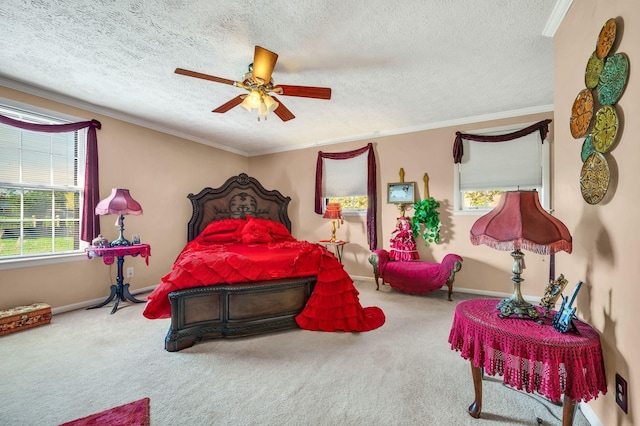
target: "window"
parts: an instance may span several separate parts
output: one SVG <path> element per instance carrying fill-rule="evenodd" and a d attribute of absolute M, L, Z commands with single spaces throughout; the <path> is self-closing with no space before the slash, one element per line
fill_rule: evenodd
<path fill-rule="evenodd" d="M 485 213 L 493 208 L 498 201 L 500 192 L 520 189 L 527 190 L 535 189 L 539 193 L 541 205 L 548 210 L 550 206 L 549 198 L 549 166 L 550 144 L 547 140 L 541 144 L 540 132 L 535 132 L 511 141 L 499 142 L 476 142 L 463 139 L 463 151 L 462 162 L 455 165 L 454 188 L 454 208 L 456 214 Z M 472 133 L 480 135 L 499 135 L 514 132 L 528 125 L 524 124 L 507 128 L 489 129 Z"/>
<path fill-rule="evenodd" d="M 368 180 L 368 160 L 367 155 L 359 155 L 353 158 L 336 160 L 324 158 L 323 163 L 324 170 L 323 177 L 323 193 L 324 197 L 323 210 L 328 202 L 337 202 L 341 204 L 343 215 L 357 215 L 366 214 L 368 206 L 367 186 Z"/>
<path fill-rule="evenodd" d="M 84 244 L 80 240 L 80 225 L 82 205 L 86 130 L 63 133 L 47 133 L 24 130 L 0 123 L 0 262 L 13 260 L 45 257 L 80 251 Z M 18 120 L 41 124 L 62 124 L 68 121 L 16 108 L 0 105 L 0 114 Z"/>

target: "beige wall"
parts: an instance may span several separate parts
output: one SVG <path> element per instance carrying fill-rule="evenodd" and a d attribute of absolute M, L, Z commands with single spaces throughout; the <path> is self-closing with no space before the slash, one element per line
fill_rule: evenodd
<path fill-rule="evenodd" d="M 636 0 L 580 0 L 573 3 L 554 39 L 555 65 L 555 116 L 557 125 L 555 140 L 555 199 L 556 215 L 568 226 L 574 237 L 574 252 L 564 259 L 560 270 L 574 283 L 578 280 L 585 281 L 578 298 L 579 315 L 600 330 L 604 348 L 609 394 L 589 404 L 605 425 L 631 425 L 640 422 L 634 410 L 640 405 L 640 343 L 636 327 L 640 321 L 640 292 L 633 267 L 640 254 L 640 226 L 635 208 L 638 204 L 640 172 L 638 165 L 640 150 L 638 139 L 640 132 L 640 70 L 640 3 Z M 584 70 L 601 28 L 608 18 L 618 18 L 618 47 L 614 46 L 615 53 L 626 53 L 630 63 L 630 73 L 626 89 L 616 107 L 621 123 L 617 144 L 606 156 L 610 165 L 613 182 L 604 201 L 596 205 L 588 205 L 581 197 L 578 180 L 582 164 L 580 154 L 582 140 L 572 139 L 568 125 L 572 104 L 579 91 L 584 88 Z M 629 414 L 625 415 L 615 404 L 614 379 L 616 373 L 621 374 L 629 383 Z"/>
<path fill-rule="evenodd" d="M 319 151 L 332 152 L 343 152 L 363 147 L 369 142 L 373 143 L 375 149 L 378 169 L 379 209 L 378 222 L 378 247 L 388 249 L 399 212 L 394 204 L 387 204 L 386 189 L 387 182 L 399 182 L 399 169 L 404 168 L 405 181 L 416 181 L 419 198 L 424 196 L 423 176 L 426 172 L 429 178 L 428 193 L 441 203 L 440 213 L 443 224 L 441 244 L 425 247 L 421 237 L 417 241 L 422 259 L 439 261 L 449 252 L 457 253 L 464 258 L 462 271 L 456 275 L 455 287 L 502 293 L 513 292 L 511 277 L 512 259 L 508 252 L 498 252 L 485 246 L 472 246 L 468 237 L 471 226 L 479 216 L 453 216 L 453 189 L 454 169 L 452 151 L 455 132 L 497 127 L 517 123 L 530 123 L 553 117 L 551 112 L 520 117 L 376 138 L 371 140 L 345 143 L 317 148 L 311 148 L 249 158 L 251 174 L 269 187 L 275 187 L 291 197 L 292 232 L 297 238 L 312 241 L 329 238 L 330 234 L 329 221 L 314 213 L 314 192 L 316 160 Z M 351 242 L 344 249 L 343 262 L 348 272 L 355 276 L 372 276 L 372 269 L 367 260 L 370 254 L 366 238 L 364 216 L 348 216 L 337 233 L 337 237 Z M 527 268 L 524 274 L 523 294 L 528 295 L 543 295 L 549 272 L 548 257 L 526 253 Z M 564 253 L 557 255 L 557 264 L 561 263 Z M 549 138 L 553 142 L 553 122 Z"/>
<path fill-rule="evenodd" d="M 552 204 L 554 215 L 568 226 L 574 238 L 574 253 L 559 253 L 556 258 L 556 272 L 565 274 L 572 288 L 579 279 L 585 282 L 578 299 L 579 314 L 602 333 L 609 393 L 589 404 L 604 424 L 632 425 L 635 407 L 640 401 L 640 371 L 635 367 L 640 347 L 633 325 L 640 317 L 636 307 L 640 294 L 630 268 L 640 253 L 638 239 L 638 221 L 632 208 L 638 196 L 640 146 L 635 139 L 640 132 L 640 103 L 637 96 L 640 73 L 634 65 L 640 56 L 640 5 L 636 0 L 582 0 L 573 4 L 554 39 L 555 57 L 555 112 L 433 130 L 247 158 L 0 87 L 0 96 L 89 119 L 96 118 L 102 122 L 104 128 L 99 132 L 101 195 L 106 196 L 112 186 L 128 187 L 145 210 L 144 216 L 126 218 L 126 231 L 141 234 L 143 241 L 151 244 L 153 255 L 148 268 L 141 259 L 127 259 L 125 265 L 137 267 L 132 289 L 155 285 L 170 269 L 174 259 L 186 241 L 186 223 L 192 212 L 186 194 L 221 183 L 228 177 L 244 171 L 255 177 L 268 189 L 277 189 L 292 198 L 289 211 L 295 237 L 312 241 L 329 237 L 330 223 L 314 213 L 314 174 L 318 149 L 337 153 L 358 148 L 373 142 L 378 163 L 379 211 L 378 246 L 388 248 L 398 210 L 386 202 L 385 183 L 398 181 L 398 170 L 404 168 L 406 181 L 416 181 L 420 197 L 424 195 L 422 180 L 424 173 L 429 174 L 429 193 L 442 203 L 443 242 L 426 249 L 419 240 L 421 258 L 439 260 L 450 251 L 464 257 L 463 269 L 456 277 L 455 288 L 505 294 L 512 291 L 510 255 L 487 247 L 470 245 L 468 233 L 477 216 L 454 216 L 452 146 L 455 131 L 466 131 L 553 118 L 550 137 L 552 149 Z M 583 87 L 584 69 L 601 27 L 608 18 L 621 16 L 625 26 L 619 28 L 620 44 L 616 50 L 627 54 L 631 64 L 629 84 L 617 108 L 623 125 L 619 141 L 609 156 L 614 182 L 605 202 L 592 207 L 582 200 L 578 184 L 581 141 L 573 140 L 568 129 L 570 110 L 574 98 Z M 105 296 L 105 285 L 115 273 L 96 259 L 60 265 L 0 271 L 0 308 L 41 301 L 62 306 Z M 372 276 L 363 217 L 348 217 L 338 232 L 339 238 L 351 240 L 344 253 L 345 268 L 354 276 Z M 523 293 L 534 298 L 541 297 L 548 278 L 548 257 L 526 252 Z M 617 371 L 629 381 L 630 413 L 625 416 L 614 402 L 613 377 Z M 103 233 L 110 239 L 116 238 L 115 217 L 102 218 Z"/>
<path fill-rule="evenodd" d="M 132 196 L 142 205 L 144 212 L 142 216 L 127 216 L 125 220 L 125 236 L 130 240 L 133 233 L 140 234 L 143 242 L 151 244 L 152 252 L 148 267 L 142 258 L 126 257 L 124 267 L 135 267 L 135 277 L 129 280 L 132 290 L 158 284 L 161 277 L 170 271 L 173 262 L 186 242 L 186 225 L 191 215 L 191 205 L 186 194 L 199 192 L 203 187 L 220 185 L 230 176 L 247 171 L 248 161 L 245 157 L 113 119 L 0 87 L 0 97 L 87 119 L 95 118 L 103 124 L 98 133 L 100 186 L 101 198 L 107 197 L 113 187 L 122 187 L 130 189 Z M 85 259 L 76 262 L 27 268 L 0 270 L 0 309 L 42 301 L 56 308 L 108 296 L 109 283 L 115 280 L 116 266 L 106 266 L 98 259 Z M 118 229 L 115 225 L 116 216 L 102 216 L 101 221 L 102 234 L 110 240 L 117 238 Z"/>

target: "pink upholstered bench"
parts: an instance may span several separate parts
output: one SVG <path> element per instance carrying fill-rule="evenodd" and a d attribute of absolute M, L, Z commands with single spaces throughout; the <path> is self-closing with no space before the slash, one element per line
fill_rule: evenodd
<path fill-rule="evenodd" d="M 386 250 L 374 250 L 368 261 L 373 265 L 376 282 L 376 290 L 379 290 L 379 277 L 383 283 L 387 283 L 392 287 L 404 292 L 412 294 L 422 294 L 439 289 L 446 284 L 448 288 L 448 300 L 452 300 L 452 288 L 455 275 L 461 268 L 462 258 L 455 254 L 447 254 L 441 262 L 405 261 L 397 261 L 390 259 L 389 254 Z"/>

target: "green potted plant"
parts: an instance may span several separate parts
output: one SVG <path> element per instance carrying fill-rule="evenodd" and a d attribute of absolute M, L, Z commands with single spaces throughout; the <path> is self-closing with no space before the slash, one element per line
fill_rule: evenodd
<path fill-rule="evenodd" d="M 421 234 L 424 239 L 426 247 L 432 243 L 437 244 L 440 240 L 440 222 L 438 209 L 441 205 L 432 196 L 423 200 L 418 201 L 413 205 L 414 213 L 412 220 L 412 230 L 414 238 Z"/>

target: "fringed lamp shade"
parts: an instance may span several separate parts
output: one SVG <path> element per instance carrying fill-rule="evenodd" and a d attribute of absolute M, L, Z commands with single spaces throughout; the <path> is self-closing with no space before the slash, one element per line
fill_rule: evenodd
<path fill-rule="evenodd" d="M 473 245 L 483 244 L 499 250 L 510 250 L 514 261 L 513 267 L 514 295 L 498 304 L 502 316 L 506 317 L 515 314 L 521 317 L 526 316 L 535 319 L 539 317 L 538 312 L 533 305 L 523 300 L 520 290 L 520 283 L 525 280 L 520 278 L 524 265 L 524 254 L 521 249 L 544 255 L 549 255 L 561 251 L 572 252 L 572 237 L 564 224 L 544 210 L 540 204 L 537 191 L 510 191 L 502 194 L 498 204 L 493 210 L 476 221 L 470 230 L 470 239 Z"/>
<path fill-rule="evenodd" d="M 124 227 L 124 215 L 142 215 L 143 211 L 140 204 L 131 197 L 128 189 L 113 188 L 111 194 L 106 198 L 99 202 L 95 209 L 95 213 L 99 215 L 118 214 L 119 218 L 117 223 L 120 227 L 120 231 L 119 238 L 110 243 L 111 246 L 128 246 L 132 243 L 125 239 L 123 235 Z"/>
<path fill-rule="evenodd" d="M 476 221 L 471 230 L 471 242 L 475 245 L 483 244 L 499 250 L 507 250 L 511 251 L 522 249 L 544 255 L 548 255 L 561 251 L 572 252 L 572 238 L 565 225 L 542 208 L 536 191 L 511 191 L 502 194 L 498 204 L 493 210 Z"/>

